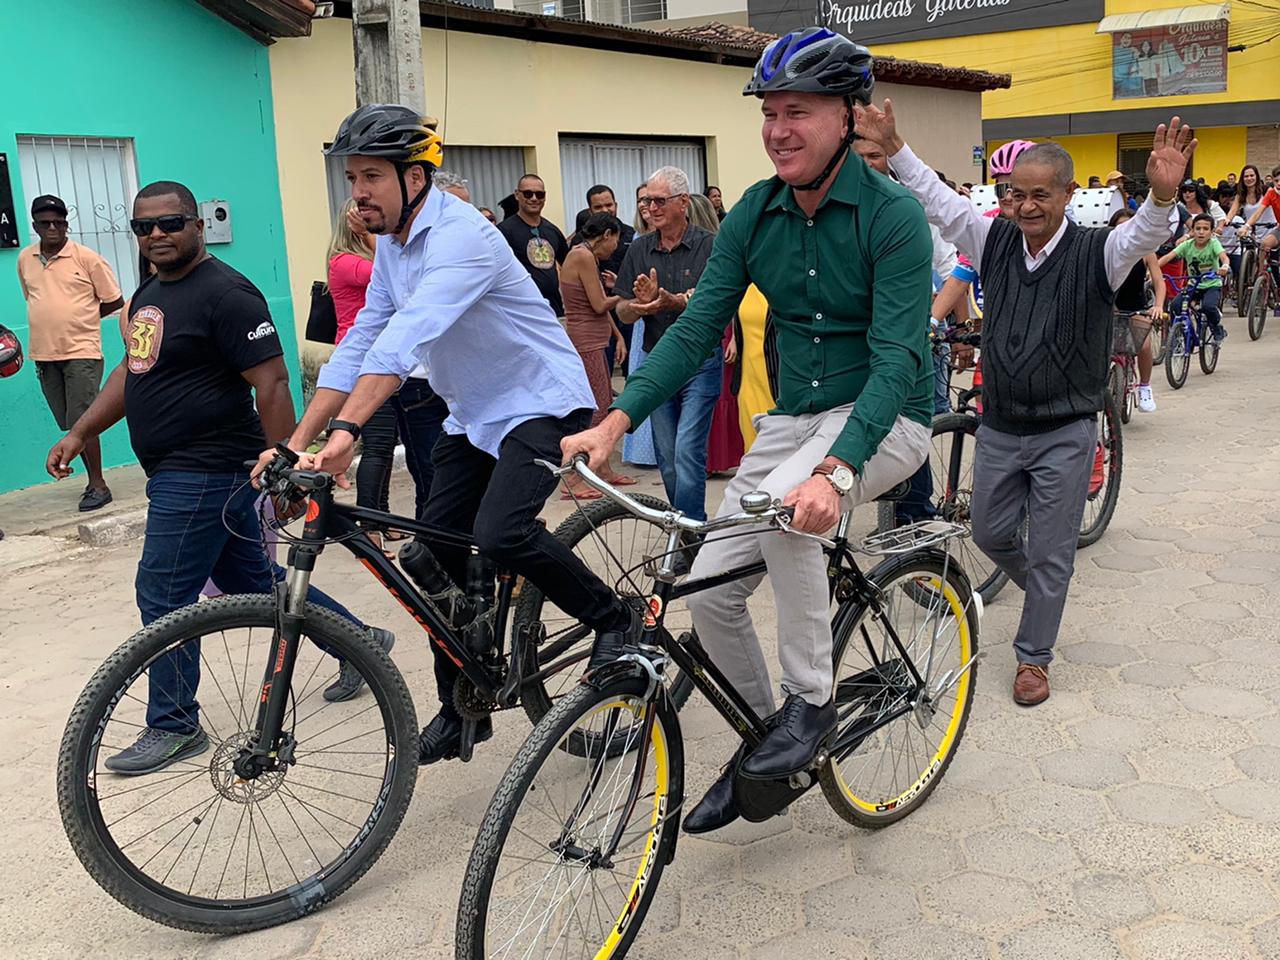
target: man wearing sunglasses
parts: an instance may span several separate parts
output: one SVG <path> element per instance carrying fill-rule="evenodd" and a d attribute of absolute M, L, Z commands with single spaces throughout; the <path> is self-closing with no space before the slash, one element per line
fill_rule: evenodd
<path fill-rule="evenodd" d="M 61 198 L 44 194 L 33 201 L 31 212 L 38 242 L 21 251 L 18 260 L 18 277 L 28 306 L 29 336 L 28 353 L 34 361 L 43 394 L 59 428 L 65 432 L 87 410 L 99 393 L 104 365 L 100 321 L 123 305 L 120 289 L 108 262 L 96 251 L 68 239 L 68 210 Z M 103 475 L 100 444 L 96 437 L 86 444 L 81 455 L 89 481 L 79 501 L 80 512 L 97 510 L 113 500 Z"/>
<path fill-rule="evenodd" d="M 243 462 L 255 459 L 267 442 L 286 438 L 294 429 L 295 415 L 281 345 L 263 295 L 247 278 L 207 253 L 194 197 L 183 184 L 163 180 L 144 187 L 135 198 L 132 226 L 141 254 L 155 269 L 134 294 L 120 328 L 125 340 L 125 359 L 111 374 L 101 394 L 48 455 L 45 469 L 58 480 L 70 474 L 69 464 L 88 442 L 125 417 L 132 446 L 148 478 L 146 534 L 134 584 L 143 625 L 197 601 L 208 579 L 225 594 L 269 592 L 285 572 L 271 562 L 262 546 L 256 499 Z M 151 666 L 146 724 L 134 744 L 105 760 L 106 768 L 123 775 L 149 774 L 206 751 L 210 742 L 199 720 L 200 644 L 193 640 Z M 342 682 L 345 669 L 323 695 L 328 700 L 353 698 L 361 686 Z M 360 625 L 349 611 L 313 587 L 309 599 Z M 395 639 L 386 630 L 372 630 L 373 639 L 388 649 Z"/>
<path fill-rule="evenodd" d="M 499 225 L 499 230 L 507 240 L 516 258 L 529 273 L 544 298 L 558 317 L 563 317 L 564 311 L 560 290 L 558 270 L 570 250 L 563 234 L 556 225 L 542 216 L 546 198 L 545 184 L 540 177 L 528 173 L 519 180 L 514 195 L 518 204 L 517 214 L 503 220 Z"/>

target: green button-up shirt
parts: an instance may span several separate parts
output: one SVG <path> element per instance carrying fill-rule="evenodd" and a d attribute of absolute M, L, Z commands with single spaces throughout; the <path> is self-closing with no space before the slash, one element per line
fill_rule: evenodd
<path fill-rule="evenodd" d="M 612 407 L 624 411 L 636 426 L 692 376 L 702 361 L 719 342 L 750 284 L 755 283 L 769 303 L 779 359 L 776 413 L 795 415 L 822 412 L 853 401 L 855 407 L 830 453 L 861 471 L 901 414 L 928 426 L 933 412 L 933 370 L 927 336 L 931 286 L 932 242 L 922 207 L 901 185 L 875 172 L 851 152 L 812 219 L 800 210 L 789 187 L 776 176 L 752 186 L 726 217 L 688 308 L 664 335 Z"/>

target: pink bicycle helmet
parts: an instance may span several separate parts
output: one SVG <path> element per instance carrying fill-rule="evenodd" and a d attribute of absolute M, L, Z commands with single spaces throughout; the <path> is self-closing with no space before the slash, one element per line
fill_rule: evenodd
<path fill-rule="evenodd" d="M 1037 144 L 1026 140 L 1014 140 L 999 147 L 992 155 L 989 161 L 989 171 L 992 176 L 1010 175 L 1017 159 L 1022 153 Z"/>

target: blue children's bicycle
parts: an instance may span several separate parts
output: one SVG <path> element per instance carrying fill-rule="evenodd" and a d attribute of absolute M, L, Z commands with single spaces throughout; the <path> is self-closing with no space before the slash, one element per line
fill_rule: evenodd
<path fill-rule="evenodd" d="M 1176 299 L 1176 312 L 1171 317 L 1164 360 L 1167 379 L 1172 388 L 1180 389 L 1186 381 L 1193 352 L 1198 350 L 1200 367 L 1206 375 L 1214 373 L 1218 359 L 1220 346 L 1211 334 L 1197 294 L 1201 284 L 1220 278 L 1215 271 L 1188 280 Z"/>

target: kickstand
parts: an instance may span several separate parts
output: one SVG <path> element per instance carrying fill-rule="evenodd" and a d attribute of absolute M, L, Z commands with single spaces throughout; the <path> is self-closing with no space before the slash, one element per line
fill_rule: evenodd
<path fill-rule="evenodd" d="M 463 718 L 458 749 L 458 759 L 464 763 L 471 761 L 476 738 L 477 723 L 474 719 Z"/>

